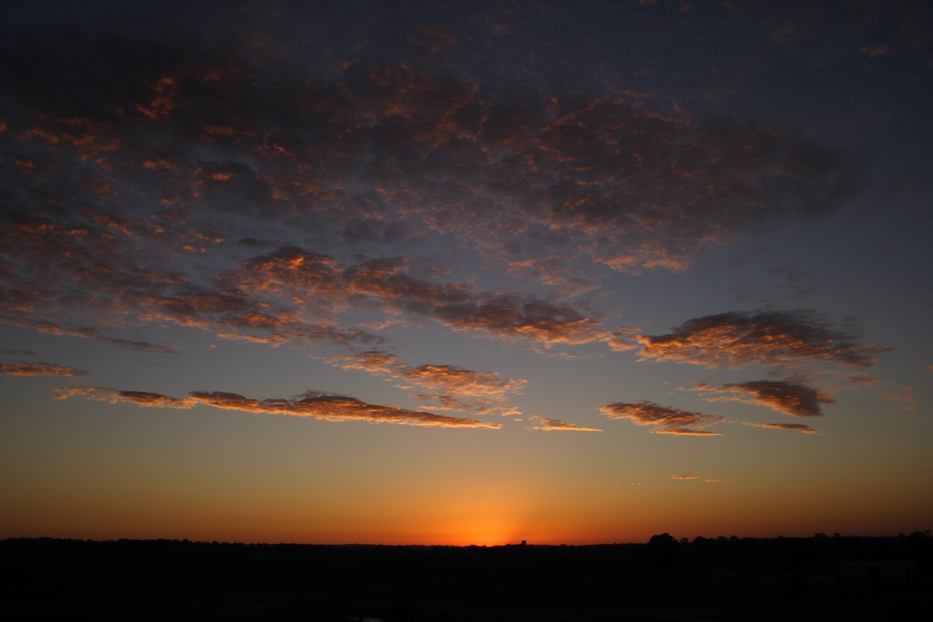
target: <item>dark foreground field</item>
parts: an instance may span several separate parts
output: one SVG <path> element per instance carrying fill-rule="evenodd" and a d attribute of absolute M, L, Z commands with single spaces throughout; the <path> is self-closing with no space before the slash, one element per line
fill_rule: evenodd
<path fill-rule="evenodd" d="M 12 539 L 0 542 L 0 562 L 6 578 L 0 584 L 0 618 L 7 620 L 73 618 L 103 620 L 366 620 L 370 621 L 447 620 L 880 620 L 916 619 L 933 608 L 933 538 L 919 533 L 891 538 L 818 537 L 803 539 L 701 539 L 688 543 L 657 536 L 648 544 L 585 546 L 426 547 L 254 545 L 176 541 L 90 541 L 39 539 Z"/>

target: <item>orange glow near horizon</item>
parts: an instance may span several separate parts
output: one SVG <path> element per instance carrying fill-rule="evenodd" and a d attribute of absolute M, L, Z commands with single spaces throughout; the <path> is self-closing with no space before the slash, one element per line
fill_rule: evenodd
<path fill-rule="evenodd" d="M 18 512 L 0 517 L 0 528 L 9 536 L 48 536 L 98 539 L 151 538 L 321 544 L 356 544 L 486 546 L 516 544 L 526 539 L 530 544 L 589 544 L 645 541 L 654 533 L 669 532 L 677 537 L 756 536 L 778 535 L 805 536 L 820 531 L 859 534 L 882 534 L 915 529 L 912 517 L 932 513 L 931 501 L 909 495 L 909 488 L 893 489 L 866 506 L 861 486 L 839 487 L 833 496 L 813 484 L 793 490 L 760 491 L 753 484 L 671 480 L 669 476 L 654 486 L 616 486 L 613 498 L 557 480 L 548 486 L 503 474 L 497 482 L 467 481 L 462 474 L 446 482 L 404 489 L 397 484 L 300 493 L 288 483 L 276 489 L 259 489 L 244 481 L 245 493 L 232 486 L 180 479 L 176 485 L 133 489 L 129 480 L 92 484 L 75 479 L 70 490 L 51 495 L 46 486 L 36 486 L 28 497 L 5 490 L 5 497 Z M 867 510 L 857 515 L 846 510 L 859 504 Z"/>

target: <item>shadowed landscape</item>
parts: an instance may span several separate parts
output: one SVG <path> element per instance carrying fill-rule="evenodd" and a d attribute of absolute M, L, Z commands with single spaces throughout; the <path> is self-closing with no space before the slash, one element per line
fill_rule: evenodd
<path fill-rule="evenodd" d="M 891 537 L 848 537 L 819 534 L 810 538 L 697 538 L 687 543 L 662 533 L 645 544 L 574 546 L 511 545 L 488 547 L 464 547 L 205 543 L 173 540 L 122 540 L 105 542 L 55 539 L 10 539 L 0 542 L 0 558 L 11 578 L 3 583 L 1 614 L 8 619 L 34 619 L 88 616 L 97 620 L 216 619 L 242 620 L 285 619 L 350 621 L 573 620 L 908 619 L 909 612 L 928 610 L 933 600 L 933 539 L 929 532 Z"/>

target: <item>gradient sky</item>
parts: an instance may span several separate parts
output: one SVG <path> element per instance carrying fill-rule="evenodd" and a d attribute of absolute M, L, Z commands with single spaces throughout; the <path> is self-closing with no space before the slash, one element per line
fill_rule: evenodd
<path fill-rule="evenodd" d="M 663 531 L 682 536 L 905 532 L 933 527 L 933 294 L 929 276 L 933 260 L 933 8 L 922 2 L 639 2 L 255 2 L 5 2 L 0 24 L 0 536 L 149 537 L 258 541 L 475 544 L 638 542 Z"/>

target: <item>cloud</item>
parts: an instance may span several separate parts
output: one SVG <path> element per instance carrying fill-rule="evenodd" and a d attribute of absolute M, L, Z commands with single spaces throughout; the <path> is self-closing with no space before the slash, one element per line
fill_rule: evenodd
<path fill-rule="evenodd" d="M 195 401 L 189 398 L 176 398 L 156 393 L 130 390 L 116 390 L 104 387 L 86 386 L 60 387 L 55 389 L 57 395 L 56 399 L 63 400 L 74 398 L 80 398 L 106 402 L 112 404 L 128 403 L 142 407 L 189 409 L 195 405 Z"/>
<path fill-rule="evenodd" d="M 886 44 L 873 44 L 873 45 L 861 47 L 859 51 L 864 55 L 871 59 L 887 55 L 891 52 Z"/>
<path fill-rule="evenodd" d="M 169 354 L 177 352 L 176 348 L 169 345 L 149 342 L 142 340 L 132 340 L 101 334 L 97 329 L 90 327 L 83 327 L 72 329 L 66 329 L 47 323 L 35 327 L 41 332 L 94 339 L 120 347 L 132 349 L 141 352 L 147 352 Z"/>
<path fill-rule="evenodd" d="M 330 257 L 295 247 L 288 247 L 249 260 L 234 276 L 239 286 L 249 290 L 289 296 L 320 308 L 336 309 L 352 303 L 356 297 L 362 305 L 374 300 L 387 310 L 400 311 L 431 318 L 456 330 L 473 331 L 508 340 L 528 340 L 546 345 L 579 345 L 604 341 L 612 347 L 616 342 L 616 337 L 603 329 L 597 321 L 569 305 L 559 304 L 512 292 L 494 292 L 478 290 L 470 284 L 458 282 L 437 282 L 416 278 L 407 272 L 407 262 L 402 258 L 383 258 L 369 260 L 345 267 Z"/>
<path fill-rule="evenodd" d="M 360 421 L 434 427 L 500 429 L 500 425 L 467 418 L 453 417 L 389 406 L 370 404 L 351 397 L 310 392 L 295 399 L 284 399 L 278 398 L 258 400 L 233 393 L 213 391 L 193 391 L 184 398 L 177 398 L 150 392 L 116 390 L 104 387 L 84 387 L 57 388 L 57 399 L 83 398 L 115 404 L 130 403 L 138 406 L 180 409 L 190 409 L 197 405 L 204 405 L 219 409 L 261 414 L 272 414 L 312 418 L 328 421 Z"/>
<path fill-rule="evenodd" d="M 95 329 L 89 328 L 81 328 L 74 332 L 117 346 L 129 348 L 141 352 L 168 353 L 174 353 L 177 351 L 175 347 L 169 345 L 149 342 L 140 340 L 131 340 L 98 334 Z"/>
<path fill-rule="evenodd" d="M 538 281 L 551 287 L 563 297 L 571 298 L 586 294 L 601 287 L 597 282 L 576 273 L 569 267 L 568 263 L 564 258 L 557 256 L 545 256 L 508 261 L 508 273 L 510 274 L 534 278 Z"/>
<path fill-rule="evenodd" d="M 269 336 L 260 336 L 256 335 L 232 333 L 223 332 L 219 332 L 214 335 L 218 339 L 228 341 L 236 341 L 246 343 L 266 344 L 274 348 L 279 346 L 286 342 L 287 338 L 279 334 L 273 334 Z"/>
<path fill-rule="evenodd" d="M 490 371 L 478 371 L 456 366 L 443 364 L 424 364 L 415 367 L 407 368 L 402 374 L 405 379 L 416 385 L 437 388 L 446 393 L 477 398 L 487 397 L 500 397 L 510 393 L 520 392 L 527 382 L 523 379 L 513 378 L 501 378 L 498 373 Z"/>
<path fill-rule="evenodd" d="M 69 377 L 82 376 L 87 374 L 87 371 L 51 363 L 37 362 L 35 363 L 0 363 L 0 376 L 10 376 L 29 377 L 46 376 Z"/>
<path fill-rule="evenodd" d="M 161 235 L 115 235 L 108 225 L 114 218 L 97 211 L 87 210 L 75 214 L 88 220 L 82 224 L 59 223 L 47 218 L 18 215 L 0 224 L 1 259 L 6 270 L 0 271 L 0 321 L 53 334 L 89 338 L 145 352 L 174 353 L 173 346 L 114 337 L 93 326 L 63 326 L 62 317 L 100 322 L 102 317 L 112 324 L 168 324 L 210 331 L 220 338 L 246 340 L 277 345 L 289 340 L 300 343 L 324 341 L 338 344 L 379 342 L 378 338 L 362 330 L 341 328 L 331 317 L 303 313 L 287 301 L 266 300 L 225 282 L 221 274 L 209 273 L 208 284 L 195 283 L 185 272 L 140 267 L 131 263 L 135 248 L 153 246 Z M 123 216 L 118 229 L 132 231 L 144 227 Z M 205 237 L 200 232 L 184 234 Z"/>
<path fill-rule="evenodd" d="M 918 400 L 911 386 L 906 384 L 899 384 L 895 383 L 888 389 L 883 389 L 882 392 L 885 397 L 898 405 L 902 409 L 910 411 L 915 410 L 918 404 Z"/>
<path fill-rule="evenodd" d="M 675 474 L 670 476 L 670 479 L 677 481 L 702 481 L 702 483 L 710 484 L 711 483 L 720 483 L 720 479 L 701 479 L 699 475 L 685 474 Z"/>
<path fill-rule="evenodd" d="M 68 328 L 47 320 L 37 320 L 26 317 L 17 313 L 5 314 L 0 311 L 0 322 L 5 322 L 12 325 L 25 328 L 30 328 L 44 334 L 92 339 L 120 347 L 132 349 L 141 352 L 163 353 L 168 354 L 175 353 L 176 349 L 172 346 L 140 340 L 131 340 L 112 336 L 100 333 L 97 329 L 89 327 Z M 31 351 L 18 351 L 24 354 Z"/>
<path fill-rule="evenodd" d="M 602 432 L 603 430 L 599 428 L 583 426 L 567 422 L 556 418 L 540 417 L 532 417 L 531 420 L 537 423 L 528 429 L 542 431 L 567 431 L 590 432 Z"/>
<path fill-rule="evenodd" d="M 580 307 L 556 302 L 552 297 L 418 278 L 395 256 L 418 246 L 436 254 L 467 252 L 477 273 L 488 265 L 530 279 L 563 297 L 591 292 L 605 267 L 630 272 L 686 269 L 700 249 L 733 240 L 755 230 L 827 216 L 858 191 L 860 171 L 845 155 L 796 131 L 757 119 L 728 118 L 704 113 L 707 105 L 624 83 L 633 68 L 595 71 L 588 53 L 526 29 L 544 17 L 540 10 L 520 9 L 509 19 L 524 35 L 513 40 L 493 34 L 482 46 L 471 45 L 471 33 L 496 31 L 483 15 L 424 14 L 447 25 L 442 29 L 419 22 L 388 30 L 338 13 L 306 19 L 306 32 L 257 8 L 269 20 L 210 9 L 190 21 L 156 11 L 145 19 L 116 24 L 102 15 L 54 21 L 73 25 L 59 30 L 21 19 L 0 46 L 0 75 L 4 84 L 3 151 L 10 156 L 0 168 L 7 229 L 0 236 L 3 264 L 0 286 L 4 315 L 23 319 L 25 298 L 44 302 L 41 319 L 64 325 L 71 317 L 114 318 L 141 324 L 162 322 L 277 342 L 359 342 L 372 336 L 341 328 L 331 313 L 354 301 L 434 319 L 451 328 L 548 345 L 623 344 Z M 306 244 L 301 264 L 276 273 L 270 255 L 252 262 L 243 255 L 254 248 Z M 249 292 L 217 282 L 243 260 L 267 279 Z M 258 334 L 247 327 L 260 313 L 274 319 Z M 294 297 L 269 299 L 287 286 Z"/>
<path fill-rule="evenodd" d="M 663 427 L 652 431 L 652 433 L 656 434 L 672 436 L 701 437 L 710 437 L 721 436 L 721 434 L 707 431 L 687 428 L 681 428 L 677 427 L 671 428 L 663 428 Z"/>
<path fill-rule="evenodd" d="M 808 425 L 793 423 L 750 423 L 746 422 L 744 425 L 761 429 L 769 430 L 790 431 L 808 435 L 817 433 L 816 429 Z"/>
<path fill-rule="evenodd" d="M 704 395 L 704 399 L 711 401 L 734 401 L 766 407 L 791 416 L 804 417 L 822 416 L 822 404 L 834 404 L 835 400 L 827 393 L 804 385 L 786 381 L 759 380 L 739 383 L 732 383 L 715 386 L 704 383 L 700 384 L 694 389 Z"/>
<path fill-rule="evenodd" d="M 431 407 L 452 410 L 472 410 L 480 414 L 490 414 L 497 413 L 505 415 L 520 414 L 519 410 L 513 407 L 506 407 L 504 403 L 509 395 L 521 392 L 528 381 L 517 378 L 503 378 L 497 372 L 477 370 L 445 364 L 424 364 L 412 367 L 405 364 L 395 355 L 379 350 L 373 350 L 334 357 L 329 360 L 331 364 L 346 370 L 363 371 L 371 374 L 384 376 L 393 380 L 403 389 L 427 389 L 431 393 L 419 393 L 414 396 L 419 399 L 439 402 L 440 406 Z"/>
<path fill-rule="evenodd" d="M 791 366 L 803 363 L 835 363 L 863 369 L 873 365 L 878 353 L 890 350 L 876 345 L 859 343 L 851 332 L 832 325 L 820 315 L 812 311 L 797 310 L 784 312 L 774 311 L 744 312 L 735 311 L 692 319 L 673 329 L 671 333 L 659 335 L 642 335 L 638 339 L 642 347 L 640 355 L 643 359 L 684 363 L 711 367 L 737 367 L 752 363 L 759 363 L 780 366 Z"/>
<path fill-rule="evenodd" d="M 652 433 L 675 436 L 695 436 L 700 437 L 719 436 L 719 434 L 708 431 L 702 428 L 721 423 L 725 421 L 724 417 L 682 410 L 657 404 L 649 401 L 643 401 L 636 403 L 612 403 L 601 408 L 601 412 L 612 420 L 628 420 L 640 426 L 649 426 L 653 427 Z"/>
<path fill-rule="evenodd" d="M 372 374 L 394 376 L 392 377 L 402 376 L 410 368 L 402 362 L 396 355 L 377 350 L 363 352 L 334 357 L 329 360 L 330 364 L 346 370 L 362 371 Z"/>

